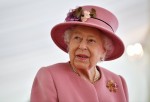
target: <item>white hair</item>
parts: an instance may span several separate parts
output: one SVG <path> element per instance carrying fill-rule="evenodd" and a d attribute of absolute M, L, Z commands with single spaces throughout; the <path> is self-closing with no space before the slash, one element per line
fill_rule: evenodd
<path fill-rule="evenodd" d="M 102 35 L 103 39 L 103 45 L 106 52 L 105 51 L 106 55 L 105 53 L 105 59 L 109 57 L 113 52 L 114 51 L 114 47 L 113 43 L 111 39 L 104 35 Z"/>
<path fill-rule="evenodd" d="M 64 32 L 64 41 L 66 44 L 69 43 L 70 39 L 73 29 L 73 27 L 68 29 Z"/>

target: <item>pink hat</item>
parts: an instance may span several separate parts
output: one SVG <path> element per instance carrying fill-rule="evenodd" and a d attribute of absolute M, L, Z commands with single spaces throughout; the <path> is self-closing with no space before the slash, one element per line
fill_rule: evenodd
<path fill-rule="evenodd" d="M 124 50 L 124 45 L 122 41 L 115 33 L 118 27 L 118 21 L 114 14 L 113 14 L 109 11 L 103 8 L 95 6 L 88 5 L 86 6 L 81 6 L 77 8 L 70 11 L 67 16 L 65 20 L 65 22 L 58 24 L 52 28 L 51 32 L 51 36 L 56 45 L 61 49 L 66 52 L 67 52 L 67 46 L 65 42 L 64 41 L 64 32 L 71 27 L 76 25 L 80 25 L 92 27 L 96 28 L 103 32 L 103 33 L 107 38 L 111 39 L 111 45 L 112 43 L 111 50 L 109 51 L 107 51 L 106 56 L 107 56 L 105 59 L 106 61 L 115 59 L 119 57 L 123 54 Z"/>

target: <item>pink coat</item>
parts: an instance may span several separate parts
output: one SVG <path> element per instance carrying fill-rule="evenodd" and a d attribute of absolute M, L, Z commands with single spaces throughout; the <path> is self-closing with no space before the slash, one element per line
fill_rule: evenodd
<path fill-rule="evenodd" d="M 32 87 L 31 96 L 31 102 L 128 102 L 128 92 L 125 80 L 120 76 L 113 73 L 103 68 L 97 67 L 101 73 L 101 79 L 95 83 L 93 84 L 88 81 L 81 78 L 75 73 L 72 70 L 69 64 L 70 63 L 60 63 L 50 66 L 41 68 L 38 72 L 36 76 Z M 117 85 L 117 91 L 115 92 L 109 90 L 107 86 L 106 88 L 107 82 L 110 80 L 114 80 Z"/>

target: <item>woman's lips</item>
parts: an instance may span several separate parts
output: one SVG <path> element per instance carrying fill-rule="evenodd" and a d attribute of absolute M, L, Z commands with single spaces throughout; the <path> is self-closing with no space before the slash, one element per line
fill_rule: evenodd
<path fill-rule="evenodd" d="M 79 60 L 84 61 L 88 59 L 90 57 L 84 54 L 79 54 L 75 56 L 79 59 Z"/>

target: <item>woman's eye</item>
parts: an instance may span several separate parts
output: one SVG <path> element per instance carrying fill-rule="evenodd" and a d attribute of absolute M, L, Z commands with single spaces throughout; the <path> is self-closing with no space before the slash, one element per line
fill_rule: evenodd
<path fill-rule="evenodd" d="M 96 41 L 92 39 L 89 39 L 88 42 L 91 43 L 95 43 Z"/>
<path fill-rule="evenodd" d="M 74 39 L 79 39 L 79 37 L 77 36 L 75 36 Z"/>
<path fill-rule="evenodd" d="M 77 36 L 75 36 L 74 39 L 77 40 L 81 40 L 81 37 Z"/>

